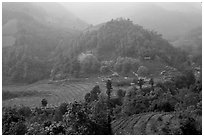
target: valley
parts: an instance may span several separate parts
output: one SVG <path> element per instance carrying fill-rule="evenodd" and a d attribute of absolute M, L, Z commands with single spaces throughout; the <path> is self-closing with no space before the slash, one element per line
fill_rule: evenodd
<path fill-rule="evenodd" d="M 105 19 L 99 17 L 106 16 L 105 12 L 99 16 L 90 17 L 84 12 L 86 22 L 72 12 L 73 8 L 68 9 L 69 5 L 62 3 L 42 3 L 38 2 L 26 3 L 3 2 L 2 7 L 2 135 L 9 135 L 202 135 L 202 32 L 200 8 L 196 7 L 196 3 L 181 4 L 171 3 L 164 4 L 160 3 L 132 3 L 130 8 L 125 7 L 128 3 L 123 5 L 119 2 L 115 5 L 121 5 L 123 10 L 113 12 L 107 21 L 92 25 L 89 21 L 97 22 Z M 93 12 L 111 8 L 103 7 L 98 10 L 96 2 Z M 186 8 L 186 11 L 178 10 L 178 7 Z M 90 7 L 95 3 L 87 3 Z M 109 3 L 101 3 L 101 7 Z M 119 10 L 115 6 L 112 10 Z M 79 8 L 79 12 L 84 10 Z M 78 5 L 83 7 L 82 3 Z M 191 13 L 187 11 L 195 11 Z"/>

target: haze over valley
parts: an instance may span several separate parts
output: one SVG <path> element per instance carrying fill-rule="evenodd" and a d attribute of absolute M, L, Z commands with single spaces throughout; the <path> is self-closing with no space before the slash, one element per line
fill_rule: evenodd
<path fill-rule="evenodd" d="M 202 135 L 202 11 L 201 3 L 117 3 L 61 3 L 35 2 L 29 3 L 21 2 L 2 2 L 2 9 L 2 122 L 2 134 L 11 135 Z"/>

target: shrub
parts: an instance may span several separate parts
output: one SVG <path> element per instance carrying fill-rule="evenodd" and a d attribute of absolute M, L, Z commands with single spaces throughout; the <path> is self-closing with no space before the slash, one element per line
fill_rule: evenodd
<path fill-rule="evenodd" d="M 150 87 L 144 87 L 146 88 L 142 88 L 141 91 L 143 94 L 144 95 L 145 95 L 149 94 L 152 90 L 152 88 Z"/>
<path fill-rule="evenodd" d="M 15 108 L 5 108 L 3 109 L 2 120 L 2 133 L 5 135 L 22 135 L 26 133 L 27 129 L 27 128 L 24 123 L 25 120 L 23 116 L 19 115 L 19 114 Z"/>
<path fill-rule="evenodd" d="M 122 106 L 122 113 L 125 115 L 131 116 L 130 115 L 142 113 L 147 111 L 149 109 L 147 109 L 149 106 L 149 101 L 147 97 L 140 95 L 138 95 L 134 98 L 132 98 L 126 97 Z"/>
<path fill-rule="evenodd" d="M 96 134 L 96 128 L 97 128 L 95 124 L 90 120 L 88 113 L 89 115 L 88 109 L 85 108 L 87 107 L 82 104 L 77 102 L 73 102 L 75 103 L 71 103 L 68 108 L 68 112 L 65 113 L 63 121 L 65 124 L 66 134 L 73 135 L 87 135 Z"/>
<path fill-rule="evenodd" d="M 26 134 L 29 135 L 47 135 L 47 133 L 44 128 L 44 125 L 42 124 L 40 124 L 36 122 L 33 123 L 29 125 L 29 126 Z"/>
<path fill-rule="evenodd" d="M 98 97 L 101 92 L 99 85 L 97 85 L 89 92 L 91 93 L 87 93 L 84 98 L 87 103 L 94 102 L 92 101 L 97 101 L 98 99 Z"/>
<path fill-rule="evenodd" d="M 84 73 L 94 73 L 99 71 L 100 67 L 100 63 L 96 57 L 97 56 L 95 56 L 92 54 L 87 54 L 81 53 L 83 54 L 79 55 L 79 58 L 81 69 L 83 72 Z"/>
<path fill-rule="evenodd" d="M 120 98 L 125 97 L 126 91 L 121 89 L 117 90 L 117 94 L 116 92 L 118 98 Z"/>
<path fill-rule="evenodd" d="M 66 103 L 61 103 L 59 107 L 59 110 L 62 114 L 63 115 L 67 112 L 67 108 L 68 104 Z"/>
<path fill-rule="evenodd" d="M 201 135 L 202 133 L 202 122 L 200 121 L 202 121 L 196 114 L 195 116 L 196 109 L 195 107 L 189 106 L 187 109 L 178 111 L 176 112 L 176 116 L 180 124 L 180 128 L 182 132 L 183 135 Z"/>
<path fill-rule="evenodd" d="M 29 107 L 23 106 L 19 108 L 18 111 L 19 115 L 26 117 L 29 117 L 32 113 L 31 109 Z"/>
<path fill-rule="evenodd" d="M 150 110 L 162 112 L 161 111 L 167 112 L 171 112 L 175 110 L 175 107 L 178 102 L 178 100 L 174 98 L 170 92 L 163 92 L 159 94 L 158 94 L 157 98 L 153 98 L 155 99 L 151 102 Z"/>
<path fill-rule="evenodd" d="M 64 103 L 60 104 L 61 105 L 57 108 L 56 108 L 54 116 L 55 115 L 54 117 L 55 121 L 62 121 L 63 119 L 63 115 L 67 112 L 67 108 L 68 104 L 67 103 Z"/>
<path fill-rule="evenodd" d="M 61 122 L 55 123 L 57 122 L 54 122 L 52 123 L 48 126 L 45 127 L 45 131 L 47 135 L 64 135 L 66 132 L 64 124 Z"/>
<path fill-rule="evenodd" d="M 21 121 L 17 122 L 12 122 L 10 125 L 9 132 L 8 130 L 9 134 L 10 135 L 25 135 L 27 131 L 27 128 L 25 124 Z"/>
<path fill-rule="evenodd" d="M 138 59 L 136 59 L 128 57 L 118 57 L 115 64 L 114 63 L 114 68 L 117 72 L 121 72 L 125 74 L 129 73 L 131 71 L 136 71 L 140 63 Z"/>
<path fill-rule="evenodd" d="M 43 107 L 46 107 L 48 102 L 47 101 L 45 98 L 43 99 L 42 99 L 41 103 Z"/>

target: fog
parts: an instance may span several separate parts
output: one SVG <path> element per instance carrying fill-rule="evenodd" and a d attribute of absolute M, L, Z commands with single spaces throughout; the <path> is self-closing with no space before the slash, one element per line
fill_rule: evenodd
<path fill-rule="evenodd" d="M 66 8 L 80 18 L 88 23 L 93 24 L 97 24 L 108 21 L 112 18 L 123 17 L 130 17 L 134 13 L 131 11 L 135 11 L 146 10 L 147 7 L 149 11 L 155 10 L 155 6 L 159 9 L 170 11 L 178 12 L 193 13 L 201 13 L 202 8 L 201 7 L 201 3 L 197 2 L 198 3 L 185 3 L 177 2 L 171 3 L 167 2 L 159 3 L 151 3 L 147 2 L 143 3 L 139 2 L 132 3 L 120 2 L 116 3 L 110 2 L 109 3 L 101 2 L 95 3 L 87 2 L 85 3 L 62 3 L 60 4 L 66 7 Z M 149 14 L 146 12 L 140 12 L 141 17 L 145 14 Z"/>
<path fill-rule="evenodd" d="M 200 3 L 101 3 L 92 3 L 14 2 L 2 2 L 2 9 L 2 123 L 2 135 L 9 135 L 131 135 L 202 135 L 202 15 Z"/>

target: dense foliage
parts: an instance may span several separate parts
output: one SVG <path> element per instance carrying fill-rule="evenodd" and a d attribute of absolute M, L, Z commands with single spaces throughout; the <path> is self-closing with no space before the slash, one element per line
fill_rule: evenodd
<path fill-rule="evenodd" d="M 52 78 L 62 79 L 70 76 L 78 77 L 84 74 L 96 73 L 100 72 L 100 66 L 104 66 L 104 61 L 113 61 L 113 63 L 109 69 L 115 70 L 121 73 L 126 74 L 132 71 L 136 72 L 141 64 L 141 62 L 159 60 L 161 64 L 167 64 L 180 69 L 188 59 L 186 53 L 180 50 L 175 48 L 158 34 L 156 32 L 147 30 L 141 26 L 133 24 L 131 20 L 121 19 L 111 20 L 97 29 L 89 29 L 79 35 L 73 32 L 73 35 L 65 34 L 62 32 L 58 32 L 63 34 L 63 40 L 57 40 L 54 38 L 57 34 L 53 33 L 53 35 L 48 38 L 38 40 L 39 45 L 36 46 L 35 37 L 31 37 L 31 41 L 26 37 L 17 41 L 13 47 L 7 47 L 3 48 L 3 75 L 4 79 L 8 78 L 15 82 L 25 82 L 32 83 L 39 80 L 51 77 Z M 25 34 L 30 34 L 30 32 L 25 31 Z M 30 27 L 28 26 L 22 26 L 23 28 Z M 66 36 L 68 40 L 64 40 Z"/>
<path fill-rule="evenodd" d="M 2 118 L 3 126 L 3 134 L 44 134 L 48 135 L 67 134 L 71 135 L 76 134 L 88 135 L 89 134 L 93 135 L 98 134 L 114 134 L 108 130 L 109 125 L 108 116 L 110 116 L 111 120 L 115 120 L 132 115 L 153 112 L 161 113 L 163 112 L 167 112 L 172 114 L 177 122 L 176 127 L 172 127 L 165 124 L 160 127 L 162 132 L 158 134 L 201 134 L 202 124 L 201 126 L 202 108 L 202 86 L 198 79 L 196 83 L 190 71 L 186 71 L 189 73 L 184 73 L 180 76 L 178 76 L 174 79 L 187 78 L 181 84 L 179 80 L 165 81 L 161 83 L 157 83 L 154 87 L 143 87 L 139 90 L 134 86 L 129 87 L 127 90 L 119 89 L 116 93 L 116 97 L 111 97 L 109 102 L 107 96 L 101 90 L 97 84 L 89 93 L 87 93 L 84 98 L 84 102 L 62 103 L 59 107 L 51 108 L 45 107 L 49 102 L 45 99 L 42 100 L 42 108 L 32 108 L 27 107 L 3 108 L 3 114 Z"/>

